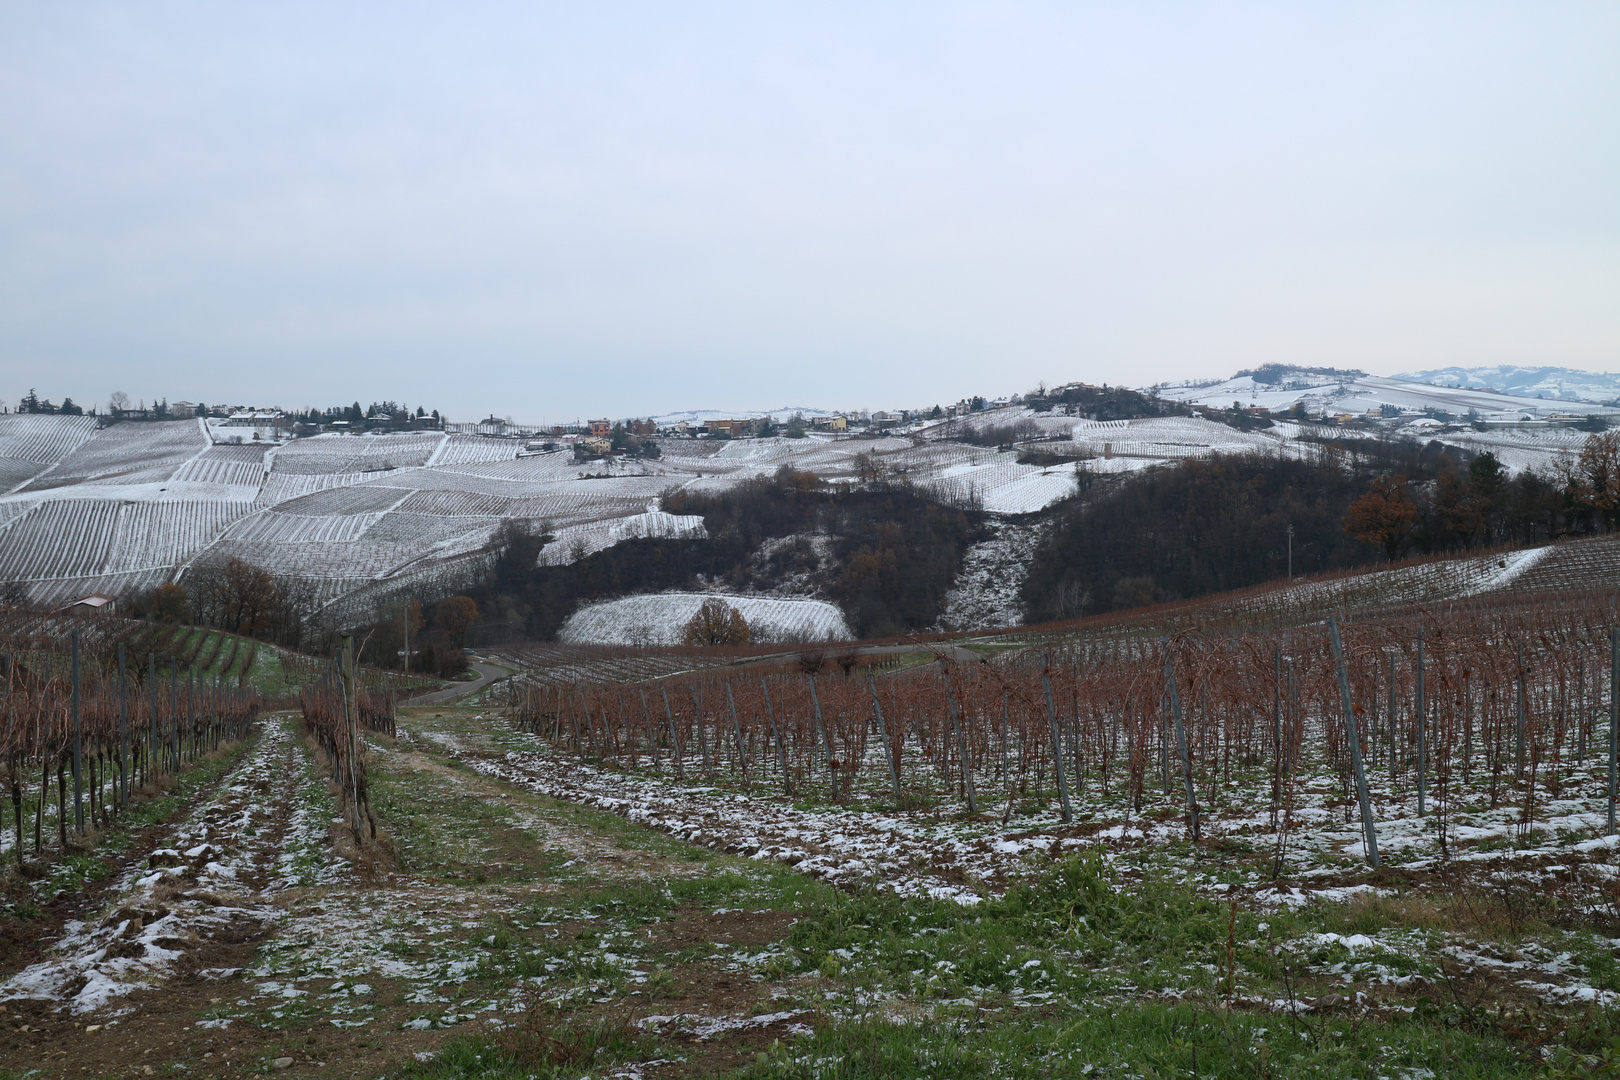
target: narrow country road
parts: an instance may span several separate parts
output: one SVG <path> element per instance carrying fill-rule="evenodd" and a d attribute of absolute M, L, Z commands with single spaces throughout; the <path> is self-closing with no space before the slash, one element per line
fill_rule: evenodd
<path fill-rule="evenodd" d="M 475 662 L 468 665 L 479 674 L 479 678 L 470 682 L 460 683 L 443 690 L 431 692 L 401 703 L 408 706 L 417 706 L 444 703 L 466 695 L 478 692 L 494 682 L 510 676 L 512 672 L 508 669 L 485 663 Z"/>

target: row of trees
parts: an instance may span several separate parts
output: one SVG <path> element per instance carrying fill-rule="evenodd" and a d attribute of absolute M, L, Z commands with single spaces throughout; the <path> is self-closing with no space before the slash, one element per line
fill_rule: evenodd
<path fill-rule="evenodd" d="M 34 414 L 85 415 L 85 409 L 76 403 L 69 397 L 65 397 L 60 405 L 56 405 L 47 399 L 40 398 L 34 389 L 30 388 L 27 394 L 19 400 L 17 411 L 21 413 Z"/>
<path fill-rule="evenodd" d="M 1052 529 L 1037 549 L 1021 595 L 1031 621 L 1062 619 L 1246 587 L 1287 575 L 1317 574 L 1402 557 L 1459 552 L 1505 544 L 1542 542 L 1564 535 L 1620 528 L 1620 432 L 1589 436 L 1581 452 L 1546 470 L 1511 475 L 1490 452 L 1473 456 L 1453 448 L 1373 439 L 1328 445 L 1312 461 L 1247 454 L 1190 461 L 1095 485 L 1089 494 L 1059 512 Z"/>
<path fill-rule="evenodd" d="M 1184 405 L 1123 387 L 1097 386 L 1072 384 L 1048 390 L 1043 386 L 1025 397 L 1025 406 L 1037 412 L 1061 411 L 1094 420 L 1119 420 L 1161 416 L 1188 415 L 1190 410 Z"/>
<path fill-rule="evenodd" d="M 1561 459 L 1546 471 L 1528 470 L 1511 478 L 1492 453 L 1482 454 L 1461 468 L 1446 458 L 1432 481 L 1411 478 L 1404 472 L 1391 472 L 1373 479 L 1367 491 L 1346 510 L 1345 532 L 1380 550 L 1386 558 L 1544 539 L 1566 534 L 1611 531 L 1620 526 L 1620 432 L 1606 432 L 1588 436 L 1579 455 Z"/>
<path fill-rule="evenodd" d="M 363 408 L 357 400 L 348 406 L 333 406 L 323 409 L 311 407 L 291 414 L 295 420 L 313 424 L 326 424 L 342 421 L 358 426 L 368 419 L 385 419 L 396 422 L 430 417 L 434 420 L 441 419 L 437 409 L 429 411 L 419 405 L 413 412 L 407 405 L 389 400 L 373 402 L 369 408 Z"/>
<path fill-rule="evenodd" d="M 167 583 L 127 599 L 126 610 L 132 615 L 169 623 L 188 622 L 215 627 L 238 634 L 264 639 L 295 648 L 306 643 L 306 618 L 315 610 L 316 591 L 312 583 L 296 577 L 278 577 L 241 559 L 233 558 L 221 563 L 193 567 L 181 581 Z"/>

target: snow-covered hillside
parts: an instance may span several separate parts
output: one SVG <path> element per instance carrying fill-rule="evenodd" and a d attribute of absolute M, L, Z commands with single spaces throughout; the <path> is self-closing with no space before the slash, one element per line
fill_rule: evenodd
<path fill-rule="evenodd" d="M 1010 518 L 1038 513 L 1072 496 L 1082 480 L 1220 453 L 1312 454 L 1335 430 L 1284 423 L 1250 432 L 1193 416 L 1100 422 L 1011 406 L 939 422 L 910 435 L 828 435 L 735 440 L 661 438 L 659 458 L 581 464 L 566 450 L 526 454 L 524 439 L 469 434 L 323 435 L 291 442 L 232 442 L 241 432 L 192 420 L 99 426 L 96 417 L 0 414 L 0 582 L 20 582 L 36 603 L 60 603 L 95 592 L 123 595 L 186 576 L 192 569 L 237 558 L 304 581 L 330 618 L 365 618 L 378 603 L 402 592 L 433 596 L 462 588 L 487 563 L 492 542 L 507 522 L 527 522 L 554 535 L 540 562 L 559 565 L 631 538 L 706 536 L 702 520 L 663 512 L 672 492 L 717 492 L 791 468 L 843 485 L 876 475 L 913 486 L 940 499 Z M 1304 394 L 1361 413 L 1381 398 L 1400 407 L 1432 406 L 1456 414 L 1510 400 L 1501 395 L 1355 377 L 1340 381 L 1290 376 L 1292 389 L 1278 390 L 1235 379 L 1219 386 L 1167 388 L 1165 395 L 1229 406 L 1233 399 L 1280 407 Z M 1512 470 L 1543 467 L 1580 450 L 1586 433 L 1561 427 L 1476 429 L 1430 425 L 1407 433 L 1476 452 L 1491 450 Z M 1017 431 L 1018 450 L 972 445 L 957 439 L 993 427 Z M 1599 407 L 1515 398 L 1511 416 Z"/>
<path fill-rule="evenodd" d="M 1550 416 L 1597 413 L 1620 416 L 1620 411 L 1582 400 L 1552 400 L 1481 389 L 1465 389 L 1371 376 L 1333 376 L 1297 374 L 1277 384 L 1260 382 L 1250 375 L 1207 384 L 1169 384 L 1155 388 L 1164 399 L 1213 408 L 1227 408 L 1234 404 L 1283 411 L 1301 402 L 1311 412 L 1346 413 L 1362 415 L 1386 405 L 1403 410 L 1440 410 L 1462 418 L 1475 413 L 1482 420 L 1514 421 L 1544 419 Z"/>
<path fill-rule="evenodd" d="M 662 513 L 659 502 L 675 490 L 717 491 L 791 467 L 837 482 L 852 482 L 871 468 L 999 513 L 1028 513 L 1065 497 L 1073 490 L 1072 472 L 1017 464 L 1013 453 L 898 438 L 807 437 L 724 441 L 667 439 L 661 459 L 581 465 L 567 450 L 519 456 L 524 440 L 464 434 L 323 435 L 282 444 L 214 442 L 241 434 L 191 421 L 116 424 L 99 430 L 95 418 L 3 415 L 0 428 L 0 541 L 7 549 L 0 580 L 23 582 L 35 603 L 61 602 L 95 592 L 123 594 L 187 574 L 190 567 L 237 558 L 306 581 L 320 604 L 358 615 L 394 590 L 432 592 L 462 587 L 506 520 L 530 521 L 554 534 L 540 561 L 555 565 L 635 537 L 703 537 L 702 520 Z M 141 527 L 129 505 L 165 504 L 161 526 Z"/>
<path fill-rule="evenodd" d="M 636 645 L 681 645 L 684 628 L 707 599 L 718 599 L 737 609 L 748 623 L 755 643 L 794 643 L 846 640 L 853 636 L 839 609 L 828 602 L 804 599 L 785 599 L 694 593 L 666 593 L 626 597 L 585 606 L 571 616 L 560 631 L 560 640 L 571 644 Z"/>
<path fill-rule="evenodd" d="M 1520 397 L 1572 400 L 1600 403 L 1613 402 L 1620 398 L 1620 374 L 1582 371 L 1563 367 L 1496 365 L 1483 367 L 1449 367 L 1393 376 L 1399 380 L 1448 387 L 1490 388 Z"/>

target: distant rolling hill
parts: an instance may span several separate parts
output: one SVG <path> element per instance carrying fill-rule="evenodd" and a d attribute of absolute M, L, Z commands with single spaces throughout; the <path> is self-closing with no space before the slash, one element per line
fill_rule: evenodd
<path fill-rule="evenodd" d="M 1484 367 L 1450 367 L 1393 376 L 1396 380 L 1456 388 L 1490 388 L 1520 397 L 1583 401 L 1606 404 L 1620 400 L 1620 373 L 1587 372 L 1563 367 L 1496 365 Z"/>

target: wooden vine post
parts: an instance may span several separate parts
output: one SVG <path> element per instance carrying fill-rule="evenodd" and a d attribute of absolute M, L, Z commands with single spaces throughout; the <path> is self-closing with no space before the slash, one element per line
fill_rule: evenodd
<path fill-rule="evenodd" d="M 868 671 L 867 679 L 880 732 L 883 742 L 884 754 L 888 767 L 888 771 L 897 808 L 903 808 L 904 804 L 895 756 L 886 722 L 876 690 L 874 677 Z"/>
<path fill-rule="evenodd" d="M 1048 712 L 1049 725 L 1054 755 L 1054 772 L 1060 798 L 1063 822 L 1070 823 L 1074 818 L 1064 771 L 1060 731 L 1049 675 L 1050 665 L 1050 655 L 1042 672 L 1042 680 Z"/>
<path fill-rule="evenodd" d="M 1423 629 L 1419 628 L 1417 642 L 1416 697 L 1417 784 L 1418 816 L 1423 817 L 1426 813 L 1426 756 L 1427 726 L 1426 722 L 1425 647 Z"/>
<path fill-rule="evenodd" d="M 170 700 L 170 771 L 178 771 L 180 764 L 179 731 L 179 701 L 176 657 L 171 655 L 169 664 Z"/>
<path fill-rule="evenodd" d="M 81 835 L 84 831 L 83 782 L 82 768 L 83 763 L 80 654 L 80 637 L 78 628 L 71 630 L 71 666 L 72 752 L 71 765 L 74 788 L 74 814 L 75 828 Z"/>
<path fill-rule="evenodd" d="M 1615 823 L 1615 809 L 1617 794 L 1617 770 L 1620 766 L 1620 628 L 1612 628 L 1610 637 L 1611 651 L 1610 708 L 1609 713 L 1608 778 L 1606 828 L 1606 835 L 1612 835 L 1616 832 Z"/>
<path fill-rule="evenodd" d="M 948 672 L 941 672 L 944 678 L 949 715 L 953 734 L 958 746 L 958 753 L 964 778 L 966 798 L 969 814 L 977 814 L 975 783 L 965 733 L 960 721 L 957 707 Z"/>
<path fill-rule="evenodd" d="M 778 760 L 783 779 L 784 790 L 791 798 L 792 792 L 792 785 L 781 733 L 774 714 L 774 710 L 766 681 L 761 678 L 761 685 L 768 716 L 777 751 Z"/>
<path fill-rule="evenodd" d="M 128 689 L 126 675 L 126 656 L 125 643 L 120 641 L 118 651 L 119 691 L 119 731 L 120 753 L 119 808 L 124 808 L 128 806 L 130 791 L 130 744 L 128 724 Z"/>
<path fill-rule="evenodd" d="M 1274 828 L 1279 814 L 1283 781 L 1283 734 L 1282 711 L 1282 688 L 1283 666 L 1281 646 L 1274 649 L 1274 679 L 1273 728 L 1275 759 L 1275 767 L 1272 784 L 1271 819 Z"/>
<path fill-rule="evenodd" d="M 689 687 L 694 707 L 694 720 L 699 742 L 701 758 L 705 776 L 712 779 L 713 773 L 704 725 L 700 700 L 698 695 L 697 684 L 695 682 Z M 718 755 L 723 749 L 721 737 L 717 726 L 716 735 L 716 754 Z"/>
<path fill-rule="evenodd" d="M 1357 789 L 1369 865 L 1375 870 L 1380 867 L 1375 824 L 1372 816 L 1370 799 L 1362 759 L 1355 716 L 1338 624 L 1335 616 L 1329 616 L 1328 625 L 1336 668 L 1346 732 Z M 1421 687 L 1421 636 L 1419 642 L 1419 675 Z"/>
<path fill-rule="evenodd" d="M 158 697 L 155 652 L 148 652 L 148 661 L 149 720 L 147 736 L 146 767 L 146 780 L 151 781 L 152 766 L 157 762 L 159 748 L 158 735 Z"/>
<path fill-rule="evenodd" d="M 668 694 L 667 687 L 660 687 L 666 709 L 666 715 L 672 740 L 672 755 L 674 762 L 677 781 L 684 781 L 683 757 L 672 709 Z"/>
<path fill-rule="evenodd" d="M 1166 649 L 1165 674 L 1168 694 L 1182 766 L 1185 791 L 1185 800 L 1189 815 L 1189 821 L 1194 844 L 1200 841 L 1200 821 L 1194 781 L 1192 773 L 1188 743 L 1168 639 L 1160 640 Z"/>
<path fill-rule="evenodd" d="M 728 679 L 725 684 L 727 700 L 733 724 L 733 732 L 741 775 L 745 786 L 750 786 L 748 774 L 748 765 L 747 756 L 741 731 L 731 685 Z M 717 742 L 721 739 L 717 733 Z"/>
<path fill-rule="evenodd" d="M 1396 658 L 1392 651 L 1388 658 L 1388 720 L 1386 733 L 1386 743 L 1392 791 L 1396 775 L 1397 752 L 1396 745 L 1397 692 L 1396 687 Z"/>
<path fill-rule="evenodd" d="M 1515 736 L 1515 780 L 1523 780 L 1525 756 L 1524 744 L 1526 720 L 1525 697 L 1525 673 L 1522 641 L 1516 643 L 1516 713 Z"/>
<path fill-rule="evenodd" d="M 355 819 L 354 832 L 357 842 L 362 839 L 358 782 L 357 689 L 355 683 L 355 677 L 352 635 L 344 634 L 342 640 L 342 671 L 345 735 L 348 745 L 348 783 L 352 800 L 351 807 Z"/>
<path fill-rule="evenodd" d="M 832 752 L 831 740 L 827 732 L 819 702 L 814 675 L 810 674 L 807 678 L 815 723 L 815 735 L 818 742 L 822 745 L 831 788 L 832 801 L 838 801 L 839 797 L 838 777 Z"/>
<path fill-rule="evenodd" d="M 640 688 L 639 693 L 643 709 L 649 743 L 655 773 L 661 771 L 655 729 L 645 691 Z"/>

